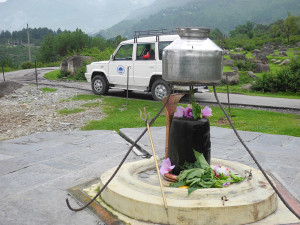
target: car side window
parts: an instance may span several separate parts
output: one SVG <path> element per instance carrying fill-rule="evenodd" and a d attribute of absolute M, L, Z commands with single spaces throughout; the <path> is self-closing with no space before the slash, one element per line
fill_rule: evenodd
<path fill-rule="evenodd" d="M 173 42 L 160 42 L 158 43 L 159 55 L 159 60 L 162 60 L 162 55 L 163 49 L 172 43 Z"/>
<path fill-rule="evenodd" d="M 114 59 L 115 60 L 132 60 L 133 45 L 131 44 L 127 44 L 129 45 L 122 45 L 119 49 L 117 53 L 115 54 Z"/>
<path fill-rule="evenodd" d="M 137 47 L 136 60 L 155 60 L 155 44 L 153 43 L 149 43 L 147 44 L 137 44 Z"/>

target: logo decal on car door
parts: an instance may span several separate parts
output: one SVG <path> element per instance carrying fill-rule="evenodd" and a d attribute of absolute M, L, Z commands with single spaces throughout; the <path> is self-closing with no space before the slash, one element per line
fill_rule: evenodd
<path fill-rule="evenodd" d="M 118 74 L 122 74 L 120 75 L 124 74 L 125 70 L 125 68 L 121 65 L 120 64 L 117 68 L 117 70 Z"/>

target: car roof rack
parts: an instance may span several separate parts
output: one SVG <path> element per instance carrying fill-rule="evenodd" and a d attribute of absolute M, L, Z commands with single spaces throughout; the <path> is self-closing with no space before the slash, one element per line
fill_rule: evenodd
<path fill-rule="evenodd" d="M 173 30 L 169 31 L 166 29 L 159 29 L 157 30 L 148 30 L 138 31 L 134 31 L 134 40 L 135 44 L 137 42 L 137 38 L 144 37 L 152 36 L 156 36 L 156 40 L 158 43 L 159 39 L 159 36 L 162 35 L 168 35 L 177 33 L 178 32 Z"/>

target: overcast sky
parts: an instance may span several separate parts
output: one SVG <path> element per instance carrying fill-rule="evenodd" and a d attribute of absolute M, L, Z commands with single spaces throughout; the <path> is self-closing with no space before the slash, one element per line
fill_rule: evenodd
<path fill-rule="evenodd" d="M 108 28 L 124 19 L 134 10 L 151 4 L 155 0 L 72 0 L 0 0 L 0 30 L 10 30 L 8 31 L 20 30 L 26 28 L 27 22 L 31 28 L 46 27 L 55 30 L 59 28 L 63 30 L 67 29 L 72 31 L 79 28 L 88 33 L 98 32 L 99 30 Z"/>

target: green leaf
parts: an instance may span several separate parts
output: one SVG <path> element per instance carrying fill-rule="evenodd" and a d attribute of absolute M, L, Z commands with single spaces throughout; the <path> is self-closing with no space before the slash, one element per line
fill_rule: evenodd
<path fill-rule="evenodd" d="M 170 182 L 169 187 L 179 188 L 178 187 L 186 185 L 185 184 L 185 182 L 184 181 L 180 181 L 175 183 L 171 183 Z"/>
<path fill-rule="evenodd" d="M 191 187 L 189 188 L 188 189 L 188 195 L 189 195 L 194 191 L 200 188 L 196 187 Z"/>
<path fill-rule="evenodd" d="M 190 172 L 186 177 L 187 180 L 188 178 L 188 180 L 193 178 L 196 177 L 202 177 L 204 175 L 205 171 L 205 170 L 198 168 L 194 168 L 196 169 L 191 169 Z"/>
<path fill-rule="evenodd" d="M 241 177 L 237 176 L 234 174 L 230 172 L 230 175 L 235 182 L 239 182 L 244 180 L 245 178 L 246 177 Z"/>
<path fill-rule="evenodd" d="M 196 102 L 192 102 L 192 110 L 193 118 L 196 119 L 201 118 L 201 108 Z"/>
<path fill-rule="evenodd" d="M 194 150 L 194 154 L 197 161 L 200 165 L 201 168 L 203 169 L 207 169 L 211 170 L 211 167 L 210 166 L 206 161 L 203 155 L 203 153 L 200 153 Z"/>

